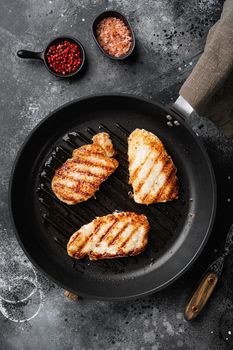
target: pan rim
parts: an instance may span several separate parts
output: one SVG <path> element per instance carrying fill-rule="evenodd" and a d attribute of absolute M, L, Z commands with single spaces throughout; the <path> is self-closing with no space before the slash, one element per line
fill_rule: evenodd
<path fill-rule="evenodd" d="M 22 154 L 28 142 L 33 136 L 34 134 L 41 126 L 45 122 L 58 112 L 63 109 L 75 103 L 96 98 L 107 97 L 124 97 L 137 100 L 151 104 L 158 107 L 165 112 L 170 113 L 169 109 L 156 102 L 147 99 L 141 96 L 123 93 L 100 93 L 94 94 L 86 95 L 70 101 L 64 104 L 52 111 L 37 124 L 29 133 L 20 147 L 14 160 L 12 166 L 8 188 L 8 203 L 10 218 L 17 241 L 25 254 L 32 264 L 42 273 L 52 281 L 65 290 L 68 288 L 60 281 L 55 278 L 36 262 L 30 253 L 26 249 L 17 229 L 12 207 L 12 190 L 14 179 L 15 170 Z M 204 248 L 208 240 L 212 230 L 216 213 L 217 203 L 217 191 L 216 180 L 212 164 L 208 154 L 204 146 L 199 138 L 187 123 L 186 118 L 180 117 L 176 117 L 183 120 L 185 127 L 194 138 L 201 150 L 210 174 L 210 180 L 212 189 L 213 201 L 209 224 L 198 250 L 195 253 L 190 261 L 175 275 L 167 281 L 160 285 L 147 291 L 124 296 L 113 296 L 109 297 L 83 293 L 78 293 L 82 297 L 89 299 L 111 301 L 130 300 L 149 295 L 157 292 L 167 287 L 173 283 L 185 273 L 193 264 L 200 255 Z M 77 294 L 77 291 L 69 287 L 68 290 L 76 294 Z"/>

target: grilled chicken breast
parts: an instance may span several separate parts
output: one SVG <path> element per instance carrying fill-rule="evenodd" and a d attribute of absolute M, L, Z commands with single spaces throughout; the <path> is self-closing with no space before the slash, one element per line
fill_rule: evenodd
<path fill-rule="evenodd" d="M 130 135 L 128 139 L 129 180 L 129 184 L 131 184 L 133 188 L 135 202 L 148 205 L 157 202 L 166 202 L 178 198 L 178 181 L 176 175 L 177 170 L 171 158 L 167 153 L 161 140 L 154 134 L 143 129 L 135 129 Z"/>
<path fill-rule="evenodd" d="M 110 137 L 108 133 L 104 132 L 100 133 L 99 133 L 94 136 L 93 136 L 92 140 L 94 144 L 96 144 L 100 146 L 104 149 L 105 152 L 107 157 L 113 157 L 116 153 L 115 149 L 114 148 Z"/>
<path fill-rule="evenodd" d="M 102 217 L 98 217 L 88 224 L 83 226 L 71 236 L 67 246 L 67 251 L 70 256 L 76 259 L 81 259 L 88 255 L 90 260 L 107 259 L 120 257 L 133 256 L 142 252 L 146 247 L 148 240 L 148 234 L 150 227 L 146 216 L 137 214 L 133 212 L 121 212 L 107 215 Z"/>
<path fill-rule="evenodd" d="M 114 154 L 114 149 L 108 134 L 104 133 L 100 133 L 98 137 L 94 136 L 94 143 L 89 145 L 84 145 L 73 151 L 72 158 L 68 159 L 60 168 L 56 170 L 55 174 L 52 180 L 52 189 L 56 196 L 62 201 L 70 205 L 85 201 L 92 197 L 99 188 L 102 182 L 106 180 L 116 169 L 118 166 L 118 161 L 115 159 L 108 156 L 110 153 Z M 100 139 L 100 145 L 98 142 Z"/>

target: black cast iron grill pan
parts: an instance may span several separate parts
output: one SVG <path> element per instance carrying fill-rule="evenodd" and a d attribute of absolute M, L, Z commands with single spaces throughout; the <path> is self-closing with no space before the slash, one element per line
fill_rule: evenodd
<path fill-rule="evenodd" d="M 154 292 L 168 285 L 184 272 L 192 263 L 204 246 L 210 231 L 215 213 L 216 196 L 214 174 L 208 157 L 197 137 L 189 128 L 184 120 L 176 114 L 148 101 L 127 95 L 99 95 L 80 99 L 66 105 L 52 113 L 39 124 L 27 139 L 16 160 L 12 175 L 10 189 L 10 205 L 17 236 L 25 252 L 35 265 L 64 288 L 82 296 L 103 299 L 123 299 L 136 297 Z M 74 260 L 66 254 L 66 245 L 69 238 L 76 230 L 96 217 L 106 215 L 115 211 L 133 211 L 146 214 L 151 226 L 148 248 L 141 254 L 134 257 L 98 261 Z M 164 143 L 167 150 L 177 167 L 180 189 L 180 197 L 177 201 L 146 206 L 135 203 L 132 197 L 132 190 L 128 183 L 127 138 L 136 127 L 145 129 L 155 133 Z M 71 156 L 73 149 L 91 142 L 92 136 L 101 131 L 105 131 L 109 133 L 118 152 L 117 157 L 120 165 L 116 172 L 104 183 L 96 194 L 96 198 L 73 206 L 66 205 L 58 200 L 51 190 L 51 181 L 55 170 Z"/>

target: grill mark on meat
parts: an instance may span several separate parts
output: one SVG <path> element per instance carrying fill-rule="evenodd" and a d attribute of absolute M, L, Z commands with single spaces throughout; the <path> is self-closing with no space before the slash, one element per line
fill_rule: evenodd
<path fill-rule="evenodd" d="M 91 196 L 89 195 L 92 193 L 84 191 L 80 189 L 81 185 L 82 185 L 82 181 L 78 181 L 76 185 L 77 186 L 72 187 L 71 189 L 75 191 L 76 194 L 80 194 L 85 197 Z"/>
<path fill-rule="evenodd" d="M 82 155 L 89 156 L 96 156 L 98 158 L 105 159 L 105 157 L 104 152 L 100 150 L 101 151 L 95 152 L 97 151 L 92 152 L 89 150 L 85 149 L 79 150 L 77 149 L 76 153 L 74 149 L 73 153 L 74 151 L 74 156 L 76 159 L 76 155 L 79 156 L 84 156 Z"/>
<path fill-rule="evenodd" d="M 163 166 L 158 176 L 152 184 L 148 191 L 148 192 L 145 196 L 144 195 L 142 199 L 144 202 L 147 198 L 147 197 L 151 195 L 151 193 L 150 192 L 152 187 L 154 187 L 156 181 L 161 173 L 165 173 L 166 175 L 166 171 L 164 170 L 168 169 L 169 165 L 171 167 L 171 171 L 172 171 L 173 165 L 173 163 L 172 163 L 170 158 L 167 158 L 167 157 L 166 153 L 164 156 L 164 153 L 160 160 L 162 161 L 163 157 L 164 158 L 166 159 L 164 164 L 163 165 Z M 158 189 L 159 192 L 162 188 L 163 190 L 164 185 L 163 185 Z M 157 197 L 158 193 L 158 191 L 155 196 L 155 198 Z M 166 179 L 164 184 L 166 183 L 167 179 Z"/>
<path fill-rule="evenodd" d="M 83 159 L 87 159 L 91 157 L 95 156 L 96 159 L 106 161 L 106 154 L 105 156 L 104 152 L 100 153 L 98 153 L 94 151 L 87 151 L 89 152 L 82 150 L 84 151 L 79 151 L 79 150 L 75 153 L 75 155 L 76 153 L 75 158 L 79 157 L 81 157 Z M 114 158 L 107 157 L 111 159 L 110 160 Z M 76 156 L 77 154 L 77 157 Z"/>
<path fill-rule="evenodd" d="M 61 178 L 66 178 L 68 179 L 77 181 L 75 177 L 72 177 L 72 175 L 67 175 L 67 171 L 68 169 L 71 173 L 72 171 L 76 174 L 80 174 L 85 176 L 93 177 L 100 180 L 104 179 L 107 177 L 103 174 L 96 174 L 89 171 L 77 169 L 72 162 L 72 164 L 68 164 L 56 170 L 55 174 Z M 80 165 L 82 165 L 81 163 Z"/>
<path fill-rule="evenodd" d="M 111 244 L 115 244 L 114 243 L 125 230 L 130 224 L 131 223 L 127 223 L 125 224 L 124 224 L 122 228 L 118 231 L 115 237 L 109 242 L 108 241 L 108 246 L 113 245 Z"/>
<path fill-rule="evenodd" d="M 96 183 L 94 183 L 84 180 L 79 180 L 79 183 L 85 185 L 89 186 L 93 188 L 96 188 Z"/>
<path fill-rule="evenodd" d="M 79 256 L 84 254 L 83 251 L 85 247 L 90 241 L 93 235 L 97 234 L 98 231 L 101 224 L 101 222 L 99 222 L 96 226 L 92 234 L 88 237 L 86 241 L 84 241 L 82 245 L 79 247 L 79 251 L 75 253 L 75 256 L 78 257 L 79 257 Z"/>
<path fill-rule="evenodd" d="M 92 161 L 89 161 L 82 158 L 84 157 L 75 157 L 73 160 L 74 163 L 77 163 L 81 165 L 86 165 L 94 167 L 103 169 L 108 171 L 112 171 L 113 167 L 114 168 L 114 164 L 112 164 L 113 166 L 108 166 L 98 163 L 96 163 Z M 113 162 L 113 159 L 112 160 Z"/>
<path fill-rule="evenodd" d="M 62 194 L 62 199 L 69 201 L 75 201 L 76 199 L 77 198 L 71 195 L 72 194 L 67 193 L 67 188 L 65 192 L 64 190 Z M 53 187 L 55 190 L 58 189 L 64 189 L 64 185 L 63 185 L 59 183 L 55 183 L 54 182 Z"/>
<path fill-rule="evenodd" d="M 171 188 L 170 187 L 169 194 L 169 195 L 171 199 L 175 199 L 178 198 L 178 191 L 177 187 L 173 188 L 175 187 Z"/>
<path fill-rule="evenodd" d="M 77 180 L 76 183 L 72 186 L 67 186 L 66 184 L 56 183 L 56 181 L 53 185 L 53 187 L 58 189 L 59 188 L 63 190 L 62 197 L 63 198 L 67 200 L 73 199 L 74 201 L 75 199 L 75 197 L 70 195 L 69 192 L 74 192 L 74 194 L 79 194 L 84 196 L 85 197 L 89 196 L 91 195 L 87 192 L 80 190 L 80 183 L 77 183 Z"/>
<path fill-rule="evenodd" d="M 60 176 L 60 178 L 72 181 L 73 182 L 75 182 L 75 185 L 73 186 L 69 186 L 66 184 L 62 184 L 64 185 L 68 188 L 73 189 L 80 184 L 85 184 L 93 188 L 96 188 L 97 178 L 101 183 L 102 177 L 96 177 L 96 182 L 87 181 L 86 179 L 76 179 L 76 177 L 69 175 L 64 174 L 63 176 Z M 77 175 L 81 173 L 78 170 L 76 173 Z"/>
<path fill-rule="evenodd" d="M 136 192 L 140 192 L 141 188 L 144 184 L 145 182 L 149 177 L 154 168 L 155 164 L 159 161 L 163 159 L 163 157 L 162 153 L 160 153 L 157 158 L 155 158 L 153 163 L 151 167 L 148 172 L 144 177 L 139 183 L 135 189 L 134 191 Z M 148 153 L 150 154 L 153 152 Z M 162 154 L 162 158 L 161 156 Z"/>
<path fill-rule="evenodd" d="M 96 244 L 96 247 L 99 247 L 102 241 L 108 234 L 112 229 L 118 222 L 117 219 L 114 219 L 111 225 L 110 226 L 105 232 L 99 239 Z"/>
<path fill-rule="evenodd" d="M 102 217 L 98 217 L 92 221 L 92 225 L 87 227 L 83 226 L 71 236 L 70 240 L 67 245 L 67 251 L 69 255 L 77 259 L 81 259 L 88 255 L 90 260 L 106 259 L 110 258 L 121 257 L 139 254 L 140 252 L 144 250 L 148 241 L 149 223 L 146 217 L 132 212 L 121 212 L 123 213 L 112 214 Z M 102 249 L 98 248 L 100 242 L 104 242 Z M 137 239 L 132 239 L 133 235 L 137 235 Z M 113 226 L 120 224 L 122 226 L 115 227 Z"/>
<path fill-rule="evenodd" d="M 169 196 L 171 199 L 170 200 L 177 198 L 178 192 L 177 194 L 177 189 L 175 188 L 170 188 L 168 194 L 169 192 Z"/>
<path fill-rule="evenodd" d="M 176 173 L 176 169 L 174 168 L 172 164 L 171 163 L 171 167 L 170 172 L 164 183 L 161 187 L 157 193 L 155 197 L 155 200 L 159 200 L 162 197 L 164 189 L 168 186 L 172 184 L 172 182 L 170 181 Z M 170 190 L 168 191 L 167 196 L 171 195 L 170 194 L 171 189 L 173 190 L 176 188 L 172 186 L 170 186 Z"/>
<path fill-rule="evenodd" d="M 99 188 L 102 182 L 104 182 L 115 170 L 119 164 L 117 160 L 106 155 L 104 150 L 100 145 L 92 143 L 94 144 L 85 145 L 75 149 L 72 154 L 72 158 L 69 158 L 60 168 L 56 170 L 52 182 L 52 189 L 57 197 L 68 204 L 76 204 L 85 201 L 94 195 Z M 103 136 L 99 134 L 99 140 L 103 140 L 103 147 L 105 146 Z M 112 143 L 108 134 L 108 142 Z"/>
<path fill-rule="evenodd" d="M 77 232 L 75 236 L 74 234 L 73 237 L 70 241 L 69 243 L 71 246 L 73 242 L 77 239 L 80 234 L 80 232 Z"/>
<path fill-rule="evenodd" d="M 137 167 L 132 175 L 131 177 L 130 175 L 130 182 L 129 182 L 130 184 L 133 183 L 134 179 L 136 178 L 138 173 L 141 168 L 145 163 L 149 157 L 150 155 L 150 151 L 144 159 L 143 163 L 141 165 L 140 163 L 138 167 Z M 133 163 L 135 160 L 135 158 L 132 162 L 132 165 Z"/>
<path fill-rule="evenodd" d="M 167 194 L 168 197 L 169 195 L 169 198 L 173 199 L 177 198 L 178 194 L 178 190 L 177 179 L 175 176 L 173 178 L 172 176 L 176 174 L 176 169 L 174 169 L 174 173 L 172 174 L 171 174 L 170 178 L 172 178 L 172 181 L 169 182 L 170 186 L 169 190 Z"/>
<path fill-rule="evenodd" d="M 154 202 L 165 202 L 177 198 L 178 192 L 178 181 L 176 175 L 176 168 L 171 158 L 168 154 L 162 142 L 157 136 L 150 132 L 143 129 L 135 129 L 130 135 L 128 141 L 129 173 L 129 183 L 132 184 L 134 195 L 134 199 L 137 203 L 146 204 L 150 204 Z M 171 190 L 171 186 L 175 186 L 174 192 Z M 134 166 L 138 168 L 134 172 Z M 137 166 L 139 161 L 142 163 Z M 147 158 L 146 162 L 143 158 Z M 174 173 L 172 170 L 174 167 Z"/>
<path fill-rule="evenodd" d="M 122 249 L 128 242 L 138 230 L 140 226 L 137 226 L 131 233 L 127 238 L 121 245 L 119 248 L 120 249 Z"/>
<path fill-rule="evenodd" d="M 104 175 L 94 174 L 96 173 L 91 173 L 90 171 L 78 170 L 77 169 L 77 174 L 85 175 L 91 177 L 95 177 L 95 178 L 103 180 L 105 177 Z"/>

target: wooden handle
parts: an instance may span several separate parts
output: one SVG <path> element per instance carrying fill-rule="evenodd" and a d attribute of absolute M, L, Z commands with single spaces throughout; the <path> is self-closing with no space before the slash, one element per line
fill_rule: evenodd
<path fill-rule="evenodd" d="M 71 300 L 73 301 L 77 301 L 79 298 L 77 295 L 70 292 L 66 290 L 64 292 L 64 296 L 65 296 Z"/>
<path fill-rule="evenodd" d="M 206 304 L 210 297 L 218 281 L 218 277 L 215 273 L 211 272 L 212 273 L 209 273 L 203 278 L 198 287 L 194 293 L 191 299 L 187 305 L 185 309 L 185 317 L 188 321 L 193 319 L 197 317 Z"/>

